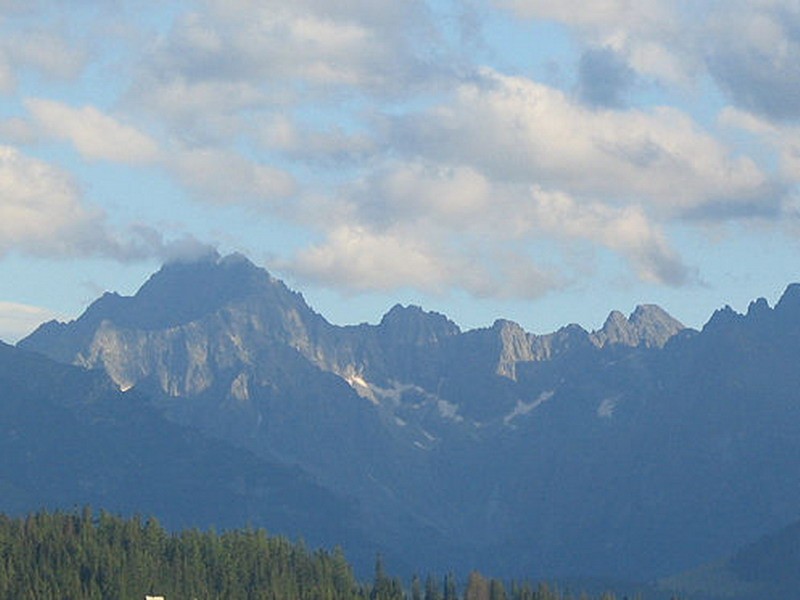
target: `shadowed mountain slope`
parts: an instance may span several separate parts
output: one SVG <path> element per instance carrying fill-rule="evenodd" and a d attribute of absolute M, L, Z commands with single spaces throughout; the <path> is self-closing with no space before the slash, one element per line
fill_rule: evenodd
<path fill-rule="evenodd" d="M 350 544 L 361 540 L 348 503 L 332 495 L 297 468 L 287 468 L 165 420 L 140 393 L 118 391 L 104 373 L 55 363 L 42 357 L 0 343 L 0 511 L 17 515 L 42 507 L 68 509 L 88 505 L 126 514 L 156 515 L 170 528 L 201 527 L 230 528 L 249 523 L 294 537 L 303 534 L 314 543 L 332 544 L 350 538 Z"/>

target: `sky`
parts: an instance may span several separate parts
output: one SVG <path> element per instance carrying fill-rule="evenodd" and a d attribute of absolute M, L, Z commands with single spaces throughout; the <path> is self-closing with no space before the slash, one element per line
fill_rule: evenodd
<path fill-rule="evenodd" d="M 532 333 L 547 333 L 570 322 L 597 330 L 612 309 L 628 313 L 641 303 L 657 303 L 690 327 L 702 327 L 714 310 L 728 304 L 741 313 L 758 296 L 774 304 L 788 283 L 800 280 L 800 0 L 189 0 L 0 0 L 0 339 L 14 343 L 45 319 L 74 320 L 104 290 L 130 295 L 165 261 L 193 259 L 210 251 L 242 253 L 303 294 L 311 306 L 335 324 L 375 322 L 397 302 L 444 313 L 465 329 L 489 326 L 497 318 L 513 319 Z"/>

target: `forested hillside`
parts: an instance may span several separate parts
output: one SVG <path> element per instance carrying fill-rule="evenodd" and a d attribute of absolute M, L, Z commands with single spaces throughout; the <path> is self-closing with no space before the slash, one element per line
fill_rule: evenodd
<path fill-rule="evenodd" d="M 331 552 L 307 549 L 302 542 L 294 543 L 283 537 L 270 537 L 264 530 L 251 528 L 224 532 L 189 530 L 170 534 L 153 518 L 121 518 L 105 512 L 95 515 L 88 508 L 79 513 L 39 512 L 20 519 L 0 515 L 0 599 L 7 600 L 140 600 L 146 595 L 160 595 L 167 599 L 288 600 L 564 600 L 570 598 L 541 584 L 534 586 L 528 583 L 509 585 L 472 573 L 461 590 L 454 576 L 414 578 L 408 586 L 387 574 L 379 558 L 376 562 L 375 576 L 371 582 L 358 582 L 340 548 Z M 601 600 L 613 600 L 614 595 L 604 594 Z"/>

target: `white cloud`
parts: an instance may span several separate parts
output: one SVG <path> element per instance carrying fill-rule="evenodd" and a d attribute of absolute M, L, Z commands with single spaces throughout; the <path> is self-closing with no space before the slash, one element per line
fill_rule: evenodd
<path fill-rule="evenodd" d="M 22 67 L 31 68 L 53 79 L 70 80 L 78 76 L 87 62 L 87 52 L 73 40 L 68 40 L 58 33 L 39 29 L 8 37 L 4 44 L 10 57 L 14 63 Z"/>
<path fill-rule="evenodd" d="M 84 158 L 91 160 L 103 160 L 131 164 L 152 162 L 159 157 L 158 145 L 153 139 L 130 125 L 124 124 L 91 106 L 75 108 L 56 101 L 40 99 L 28 99 L 25 105 L 43 134 L 48 137 L 69 141 Z"/>
<path fill-rule="evenodd" d="M 573 30 L 586 46 L 608 46 L 627 58 L 631 65 L 639 72 L 670 84 L 687 84 L 693 77 L 697 69 L 697 62 L 703 60 L 696 55 L 696 42 L 692 34 L 697 25 L 697 17 L 704 13 L 697 6 L 707 7 L 705 2 L 695 2 L 659 0 L 602 0 L 590 2 L 571 0 L 560 2 L 550 2 L 546 0 L 493 0 L 496 6 L 513 11 L 519 17 L 527 19 L 545 19 L 561 23 Z M 695 19 L 690 20 L 689 15 L 694 15 Z"/>
<path fill-rule="evenodd" d="M 297 190 L 297 184 L 290 173 L 274 167 L 256 162 L 234 151 L 228 151 L 211 147 L 194 149 L 186 149 L 175 152 L 173 157 L 167 161 L 167 167 L 184 185 L 203 201 L 215 204 L 245 204 L 256 208 L 276 210 L 280 208 L 280 202 L 293 195 Z"/>
<path fill-rule="evenodd" d="M 5 53 L 0 48 L 0 93 L 9 93 L 13 91 L 16 86 L 16 79 L 11 65 Z"/>
<path fill-rule="evenodd" d="M 547 0 L 495 0 L 495 4 L 502 8 L 511 9 L 524 18 L 548 19 L 583 27 L 625 28 L 644 27 L 662 27 L 673 20 L 670 4 L 662 0 L 596 0 L 589 2 L 578 0 L 563 0 L 559 2 L 551 2 Z"/>
<path fill-rule="evenodd" d="M 717 14 L 708 31 L 709 44 L 705 47 L 709 70 L 721 87 L 739 107 L 758 113 L 772 120 L 791 120 L 800 118 L 800 3 L 774 0 L 735 0 Z"/>
<path fill-rule="evenodd" d="M 414 227 L 432 226 L 454 232 L 482 234 L 495 229 L 497 223 L 489 216 L 501 202 L 498 190 L 493 189 L 491 181 L 478 171 L 468 166 L 450 166 L 434 162 L 410 160 L 406 162 L 391 161 L 372 171 L 368 177 L 345 190 L 346 206 L 340 209 L 340 213 L 350 220 L 357 219 L 375 229 L 385 229 L 396 223 L 414 223 Z M 507 216 L 502 220 L 507 224 Z"/>
<path fill-rule="evenodd" d="M 625 56 L 629 64 L 639 72 L 669 86 L 676 85 L 703 84 L 702 78 L 708 74 L 736 106 L 760 113 L 772 119 L 794 119 L 800 116 L 800 5 L 792 0 L 693 0 L 601 0 L 594 2 L 567 1 L 554 3 L 543 0 L 494 0 L 494 4 L 526 19 L 548 19 L 562 24 L 574 33 L 580 44 L 587 46 L 606 45 Z"/>
<path fill-rule="evenodd" d="M 404 235 L 398 236 L 391 233 L 375 233 L 363 227 L 342 225 L 332 230 L 325 242 L 301 251 L 291 265 L 292 271 L 304 277 L 354 290 L 390 290 L 405 286 L 432 291 L 444 292 L 449 276 L 447 266 L 435 257 L 436 252 L 428 245 Z"/>
<path fill-rule="evenodd" d="M 776 152 L 779 159 L 781 173 L 787 180 L 796 183 L 800 183 L 800 125 L 790 123 L 774 122 L 748 112 L 731 107 L 727 107 L 720 114 L 720 122 L 725 126 L 746 131 L 756 136 L 756 138 Z"/>
<path fill-rule="evenodd" d="M 176 24 L 170 35 L 151 57 L 148 67 L 163 82 L 179 77 L 191 82 L 264 82 L 265 88 L 296 83 L 311 86 L 337 86 L 378 87 L 391 84 L 407 67 L 398 62 L 409 49 L 398 48 L 398 34 L 387 28 L 377 31 L 375 25 L 361 22 L 357 10 L 335 14 L 320 7 L 311 7 L 294 4 L 262 2 L 250 4 L 246 10 L 233 8 L 227 3 L 208 12 L 188 12 Z"/>
<path fill-rule="evenodd" d="M 569 278 L 583 269 L 583 265 L 571 264 L 564 250 L 577 242 L 608 249 L 626 259 L 641 280 L 679 286 L 692 281 L 692 273 L 640 206 L 612 207 L 599 202 L 579 201 L 566 194 L 518 183 L 493 182 L 473 168 L 427 164 L 419 162 L 397 163 L 375 173 L 358 185 L 343 189 L 336 209 L 328 206 L 316 226 L 324 232 L 324 241 L 298 253 L 284 268 L 299 277 L 350 290 L 386 290 L 412 287 L 437 294 L 456 287 L 478 297 L 513 298 L 534 298 L 564 285 Z M 547 247 L 547 258 L 532 250 Z"/>
<path fill-rule="evenodd" d="M 34 143 L 38 138 L 38 133 L 35 127 L 28 119 L 17 117 L 13 117 L 0 120 L 0 136 L 8 142 L 15 145 L 24 145 Z"/>
<path fill-rule="evenodd" d="M 340 163 L 353 163 L 364 160 L 378 151 L 376 140 L 366 132 L 348 132 L 336 125 L 320 129 L 315 129 L 296 122 L 285 115 L 277 115 L 266 119 L 259 132 L 258 139 L 265 148 L 278 151 L 294 159 L 306 162 L 335 164 Z"/>
<path fill-rule="evenodd" d="M 447 53 L 445 38 L 436 27 L 424 2 L 417 0 L 398 2 L 389 0 L 334 2 L 305 1 L 289 3 L 272 0 L 257 2 L 200 2 L 197 10 L 181 14 L 170 31 L 146 54 L 127 96 L 128 106 L 144 109 L 165 120 L 188 143 L 227 140 L 248 131 L 252 120 L 264 112 L 269 119 L 277 107 L 288 111 L 299 106 L 313 106 L 317 116 L 324 107 L 337 107 L 348 99 L 368 97 L 372 99 L 407 98 L 420 91 L 438 88 L 451 78 L 445 76 L 456 68 L 455 61 L 443 60 Z"/>
<path fill-rule="evenodd" d="M 0 301 L 0 340 L 9 343 L 14 343 L 29 334 L 42 323 L 57 318 L 61 316 L 47 309 L 24 304 Z"/>
<path fill-rule="evenodd" d="M 5 14 L 0 14 L 0 92 L 10 93 L 16 90 L 21 74 L 35 73 L 41 79 L 56 81 L 74 81 L 82 72 L 88 61 L 89 57 L 82 40 L 71 39 L 55 25 L 47 20 L 37 21 L 35 17 L 36 9 L 29 3 L 19 3 L 18 7 L 12 6 L 5 10 Z"/>
<path fill-rule="evenodd" d="M 62 258 L 95 256 L 113 258 L 119 260 L 135 260 L 155 256 L 162 251 L 163 244 L 159 238 L 154 239 L 152 230 L 142 229 L 125 233 L 110 230 L 103 212 L 86 206 L 82 201 L 79 189 L 70 176 L 59 169 L 41 160 L 27 156 L 12 147 L 0 146 L 0 257 L 11 251 L 36 256 Z"/>
<path fill-rule="evenodd" d="M 302 279 L 311 280 L 340 289 L 355 291 L 391 291 L 410 288 L 433 294 L 442 294 L 459 288 L 477 297 L 510 298 L 537 298 L 563 283 L 560 277 L 539 267 L 525 256 L 508 251 L 486 248 L 466 248 L 454 246 L 445 240 L 438 240 L 422 231 L 412 232 L 401 223 L 397 228 L 376 232 L 361 226 L 342 225 L 330 231 L 324 242 L 303 250 L 281 267 Z"/>
<path fill-rule="evenodd" d="M 681 258 L 669 245 L 664 235 L 648 218 L 640 207 L 634 206 L 619 208 L 598 203 L 580 204 L 566 194 L 549 192 L 538 188 L 533 188 L 529 202 L 520 206 L 522 220 L 528 220 L 531 226 L 555 236 L 589 241 L 617 252 L 630 261 L 635 271 L 642 280 L 670 285 L 681 285 L 689 282 L 692 278 L 691 270 L 683 262 Z"/>
<path fill-rule="evenodd" d="M 81 239 L 88 237 L 100 219 L 100 214 L 86 209 L 79 203 L 77 187 L 66 174 L 42 161 L 28 157 L 9 147 L 0 147 L 0 254 L 19 248 L 34 254 L 71 254 L 80 253 Z"/>
<path fill-rule="evenodd" d="M 197 145 L 226 143 L 246 131 L 249 125 L 242 117 L 243 112 L 253 118 L 253 112 L 267 105 L 288 105 L 288 99 L 278 97 L 269 90 L 260 89 L 256 83 L 245 81 L 192 81 L 179 74 L 174 77 L 160 77 L 153 73 L 146 73 L 140 77 L 128 94 L 126 105 L 134 112 L 145 112 L 154 116 L 158 122 L 166 126 L 172 136 L 184 143 Z"/>
<path fill-rule="evenodd" d="M 471 166 L 493 180 L 533 184 L 566 192 L 574 196 L 618 204 L 640 203 L 650 210 L 669 217 L 700 213 L 709 205 L 719 212 L 728 203 L 737 214 L 769 185 L 768 178 L 749 157 L 738 157 L 681 111 L 666 107 L 647 110 L 589 110 L 562 92 L 522 77 L 510 77 L 484 70 L 484 82 L 463 84 L 453 102 L 419 114 L 395 119 L 391 134 L 409 155 L 422 155 L 431 160 Z"/>

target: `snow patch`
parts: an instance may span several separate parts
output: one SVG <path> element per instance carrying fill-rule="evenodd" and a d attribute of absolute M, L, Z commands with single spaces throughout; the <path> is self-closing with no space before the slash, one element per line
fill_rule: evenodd
<path fill-rule="evenodd" d="M 359 375 L 353 374 L 348 376 L 347 380 L 350 385 L 357 388 L 369 388 L 369 385 L 363 377 Z"/>
<path fill-rule="evenodd" d="M 437 440 L 437 439 L 434 435 L 430 434 L 427 430 L 421 429 L 421 433 L 430 441 L 432 442 Z"/>
<path fill-rule="evenodd" d="M 439 399 L 437 402 L 437 408 L 441 417 L 459 422 L 463 421 L 463 417 L 457 414 L 458 412 L 458 405 Z"/>
<path fill-rule="evenodd" d="M 373 404 L 377 405 L 379 404 L 371 385 L 365 380 L 361 374 L 354 372 L 348 372 L 343 377 L 348 384 L 355 390 L 358 395 L 369 400 Z"/>
<path fill-rule="evenodd" d="M 617 404 L 619 400 L 619 397 L 611 397 L 603 400 L 599 405 L 596 412 L 597 416 L 601 418 L 610 418 L 612 417 Z"/>
<path fill-rule="evenodd" d="M 250 399 L 248 376 L 243 372 L 242 372 L 232 381 L 230 389 L 230 395 L 237 400 L 244 402 Z"/>
<path fill-rule="evenodd" d="M 541 393 L 533 402 L 526 403 L 518 400 L 513 410 L 503 418 L 504 425 L 509 425 L 515 418 L 529 414 L 539 406 L 553 397 L 555 392 L 553 390 L 549 390 Z"/>

